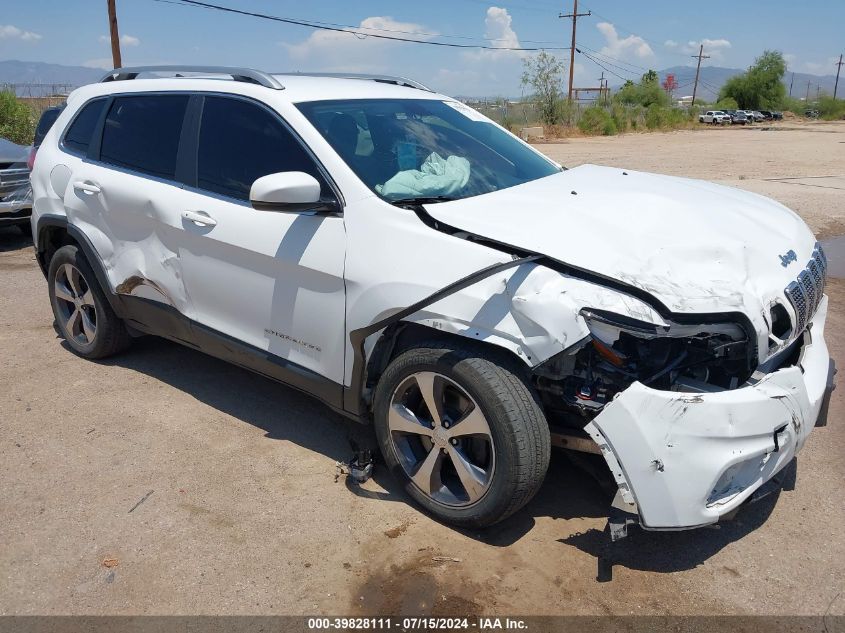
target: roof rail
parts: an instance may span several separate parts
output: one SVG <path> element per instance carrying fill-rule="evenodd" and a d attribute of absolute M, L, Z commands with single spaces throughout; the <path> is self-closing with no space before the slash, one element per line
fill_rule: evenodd
<path fill-rule="evenodd" d="M 430 88 L 414 80 L 399 76 L 394 76 L 374 74 L 356 73 L 344 73 L 318 72 L 314 73 L 308 72 L 288 72 L 286 73 L 278 73 L 283 75 L 320 77 L 353 79 L 366 80 L 397 85 L 426 91 L 433 92 Z"/>
<path fill-rule="evenodd" d="M 175 75 L 182 73 L 192 73 L 228 75 L 235 81 L 256 84 L 272 89 L 281 90 L 285 87 L 274 77 L 270 74 L 262 71 L 246 68 L 215 66 L 166 65 L 158 66 L 143 66 L 118 68 L 110 71 L 101 78 L 100 82 L 105 82 L 136 79 L 139 74 L 148 72 L 171 73 Z"/>

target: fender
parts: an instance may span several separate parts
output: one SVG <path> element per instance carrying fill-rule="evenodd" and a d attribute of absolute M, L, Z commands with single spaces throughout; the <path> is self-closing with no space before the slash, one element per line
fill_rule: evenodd
<path fill-rule="evenodd" d="M 446 297 L 501 271 L 526 263 L 532 262 L 542 265 L 563 275 L 583 280 L 636 298 L 653 308 L 662 318 L 682 324 L 723 323 L 727 321 L 739 324 L 746 333 L 749 344 L 749 364 L 755 363 L 757 356 L 756 332 L 748 316 L 740 312 L 693 314 L 672 312 L 665 304 L 645 290 L 621 281 L 556 259 L 450 226 L 434 218 L 426 212 L 422 205 L 409 206 L 425 225 L 442 233 L 481 244 L 510 255 L 514 260 L 487 267 L 454 282 L 415 303 L 365 327 L 350 331 L 349 335 L 353 353 L 352 379 L 349 387 L 344 387 L 343 407 L 348 413 L 363 421 L 367 420 L 366 404 L 363 399 L 363 391 L 366 369 L 364 342 L 369 336 Z"/>

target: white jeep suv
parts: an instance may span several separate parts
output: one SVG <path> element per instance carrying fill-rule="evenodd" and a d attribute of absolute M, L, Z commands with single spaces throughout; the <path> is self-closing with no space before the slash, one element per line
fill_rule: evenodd
<path fill-rule="evenodd" d="M 74 92 L 37 154 L 32 177 L 34 195 L 33 234 L 59 330 L 76 354 L 96 359 L 121 351 L 139 334 L 158 335 L 220 357 L 308 393 L 357 421 L 373 423 L 386 464 L 416 502 L 443 521 L 466 526 L 488 526 L 523 507 L 543 482 L 552 444 L 602 455 L 619 489 L 613 505 L 651 530 L 707 525 L 730 513 L 792 460 L 817 422 L 833 372 L 823 334 L 828 304 L 824 291 L 826 260 L 812 233 L 795 213 L 759 195 L 698 181 L 589 165 L 565 170 L 475 110 L 408 80 L 386 77 L 265 74 L 248 68 L 121 68 Z"/>

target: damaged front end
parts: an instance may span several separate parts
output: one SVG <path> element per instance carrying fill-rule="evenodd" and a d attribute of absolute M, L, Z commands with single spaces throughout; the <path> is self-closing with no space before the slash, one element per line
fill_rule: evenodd
<path fill-rule="evenodd" d="M 618 394 L 637 382 L 655 389 L 686 392 L 704 392 L 735 388 L 750 376 L 754 368 L 754 344 L 742 325 L 730 323 L 692 325 L 680 324 L 658 325 L 597 309 L 583 308 L 580 313 L 591 335 L 535 368 L 538 389 L 543 395 L 545 406 L 565 418 L 571 418 L 572 414 L 588 419 L 595 416 Z"/>
<path fill-rule="evenodd" d="M 566 439 L 555 444 L 582 451 L 586 439 L 602 455 L 618 488 L 608 517 L 612 540 L 624 537 L 628 523 L 637 522 L 646 529 L 671 530 L 694 528 L 726 518 L 788 464 L 804 444 L 832 387 L 833 370 L 823 335 L 828 305 L 825 296 L 807 329 L 773 358 L 758 367 L 755 338 L 742 323 L 718 322 L 697 324 L 668 322 L 659 325 L 588 307 L 580 311 L 590 335 L 534 368 L 535 381 L 555 435 Z"/>

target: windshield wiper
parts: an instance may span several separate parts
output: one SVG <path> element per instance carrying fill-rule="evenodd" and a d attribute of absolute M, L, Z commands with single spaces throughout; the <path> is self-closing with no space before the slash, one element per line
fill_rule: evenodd
<path fill-rule="evenodd" d="M 417 196 L 413 197 L 400 198 L 393 200 L 389 200 L 390 204 L 397 206 L 410 205 L 410 206 L 417 205 L 432 204 L 457 200 L 459 198 L 447 196 Z"/>

